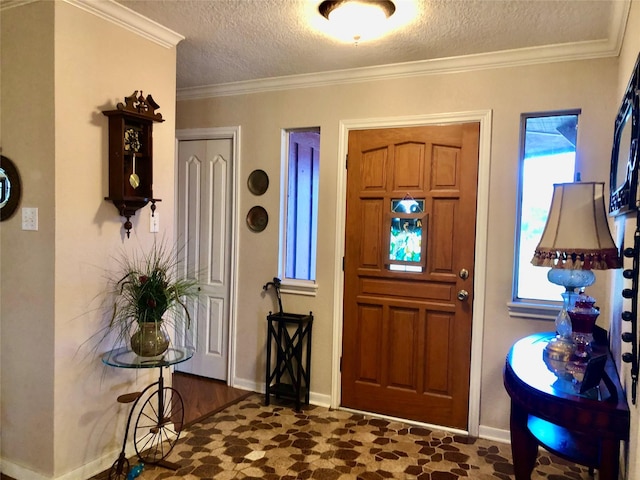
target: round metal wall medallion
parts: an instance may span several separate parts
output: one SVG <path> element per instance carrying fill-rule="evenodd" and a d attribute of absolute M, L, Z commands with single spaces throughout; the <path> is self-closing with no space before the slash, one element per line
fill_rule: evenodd
<path fill-rule="evenodd" d="M 255 232 L 259 232 L 263 231 L 266 227 L 268 223 L 268 214 L 266 210 L 261 206 L 253 206 L 249 211 L 247 215 L 246 220 L 248 226 L 251 230 Z"/>
<path fill-rule="evenodd" d="M 252 172 L 249 176 L 247 182 L 249 190 L 255 195 L 261 195 L 265 193 L 268 188 L 269 184 L 269 178 L 266 172 L 262 170 L 258 169 Z"/>

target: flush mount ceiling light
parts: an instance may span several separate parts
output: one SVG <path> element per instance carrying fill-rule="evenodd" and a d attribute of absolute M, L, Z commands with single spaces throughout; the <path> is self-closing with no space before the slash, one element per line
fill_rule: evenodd
<path fill-rule="evenodd" d="M 386 29 L 386 21 L 395 11 L 396 7 L 391 0 L 324 0 L 318 7 L 319 13 L 328 20 L 334 28 L 334 34 L 341 38 L 345 38 L 356 43 L 360 41 L 380 37 Z"/>

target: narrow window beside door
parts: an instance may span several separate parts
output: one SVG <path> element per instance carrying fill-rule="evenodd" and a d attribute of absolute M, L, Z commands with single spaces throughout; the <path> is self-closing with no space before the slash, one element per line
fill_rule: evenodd
<path fill-rule="evenodd" d="M 280 275 L 285 289 L 297 290 L 302 293 L 315 291 L 317 244 L 317 228 L 319 185 L 319 154 L 320 128 L 286 130 L 283 135 L 283 183 L 281 211 L 283 216 L 280 246 Z"/>
<path fill-rule="evenodd" d="M 517 207 L 517 222 L 513 296 L 513 301 L 509 304 L 511 315 L 517 313 L 519 304 L 537 304 L 541 307 L 560 303 L 562 288 L 552 284 L 546 279 L 548 269 L 531 266 L 531 259 L 542 234 L 547 218 L 552 196 L 554 183 L 573 182 L 576 170 L 576 157 L 579 110 L 530 114 L 522 114 L 521 121 L 520 177 L 519 186 L 519 201 Z"/>

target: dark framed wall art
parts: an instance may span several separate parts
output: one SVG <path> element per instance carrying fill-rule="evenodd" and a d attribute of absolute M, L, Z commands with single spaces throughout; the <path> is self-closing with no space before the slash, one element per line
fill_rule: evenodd
<path fill-rule="evenodd" d="M 637 210 L 638 194 L 638 160 L 639 124 L 638 120 L 640 112 L 638 93 L 640 86 L 640 55 L 633 69 L 632 74 L 625 92 L 615 121 L 610 173 L 610 203 L 609 210 L 611 215 L 623 214 L 630 211 Z"/>

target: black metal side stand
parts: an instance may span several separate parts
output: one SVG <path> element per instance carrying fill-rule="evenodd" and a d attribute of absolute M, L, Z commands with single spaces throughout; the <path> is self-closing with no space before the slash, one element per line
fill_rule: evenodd
<path fill-rule="evenodd" d="M 312 312 L 306 315 L 279 312 L 275 314 L 270 313 L 267 317 L 268 324 L 267 347 L 265 404 L 269 405 L 271 395 L 293 399 L 295 403 L 296 411 L 300 411 L 302 402 L 309 404 L 311 345 L 313 318 Z M 275 348 L 275 363 L 272 368 L 272 348 Z"/>

